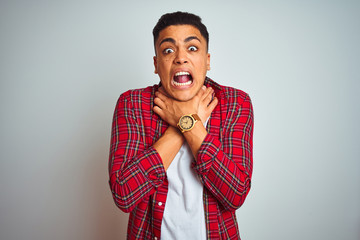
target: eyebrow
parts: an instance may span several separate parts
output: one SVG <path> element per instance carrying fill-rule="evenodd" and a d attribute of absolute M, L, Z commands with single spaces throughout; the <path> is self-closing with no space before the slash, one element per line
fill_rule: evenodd
<path fill-rule="evenodd" d="M 160 43 L 159 45 L 160 47 L 163 43 L 168 42 L 175 44 L 177 42 L 172 38 L 167 38 L 163 39 Z"/>
<path fill-rule="evenodd" d="M 176 41 L 172 38 L 166 38 L 162 40 L 159 45 L 160 46 L 165 42 L 169 42 L 173 44 L 176 44 Z M 195 36 L 191 36 L 187 37 L 184 41 L 184 42 L 188 42 L 192 40 L 199 40 L 197 41 L 201 42 L 199 38 Z"/>
<path fill-rule="evenodd" d="M 199 40 L 197 41 L 201 42 L 199 38 L 195 36 L 191 36 L 187 38 L 186 38 L 184 42 L 188 42 L 192 40 Z"/>

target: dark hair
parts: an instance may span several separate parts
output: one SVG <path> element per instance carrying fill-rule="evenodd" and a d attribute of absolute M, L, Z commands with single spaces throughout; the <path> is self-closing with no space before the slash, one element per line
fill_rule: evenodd
<path fill-rule="evenodd" d="M 198 29 L 203 37 L 206 39 L 207 45 L 207 49 L 209 45 L 209 35 L 206 26 L 201 22 L 201 18 L 197 15 L 186 12 L 182 12 L 178 11 L 178 12 L 163 14 L 155 26 L 153 30 L 154 45 L 155 47 L 156 42 L 158 39 L 160 31 L 161 31 L 167 27 L 173 25 L 191 25 Z"/>

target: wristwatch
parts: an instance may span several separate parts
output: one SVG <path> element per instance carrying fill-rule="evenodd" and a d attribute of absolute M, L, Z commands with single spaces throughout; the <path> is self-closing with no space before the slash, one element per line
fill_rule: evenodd
<path fill-rule="evenodd" d="M 196 114 L 192 114 L 188 115 L 184 115 L 180 118 L 178 123 L 177 125 L 181 132 L 183 133 L 192 129 L 197 121 L 201 121 L 200 117 Z"/>

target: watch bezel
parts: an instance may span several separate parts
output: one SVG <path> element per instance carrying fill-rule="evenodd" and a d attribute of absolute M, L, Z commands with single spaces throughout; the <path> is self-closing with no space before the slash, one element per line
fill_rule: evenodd
<path fill-rule="evenodd" d="M 185 115 L 180 118 L 180 123 L 179 123 L 182 129 L 186 130 L 190 130 L 193 127 L 195 120 L 191 115 Z M 190 125 L 188 125 L 183 121 L 187 119 L 188 119 L 191 121 Z"/>
<path fill-rule="evenodd" d="M 197 121 L 200 121 L 197 119 L 200 119 L 197 114 L 188 114 L 190 115 L 185 115 L 181 116 L 177 125 L 181 132 L 183 133 L 187 131 L 190 131 L 195 125 Z M 192 123 L 191 121 L 191 126 L 188 127 L 184 126 L 183 120 L 185 120 L 183 119 L 187 118 L 191 119 Z"/>

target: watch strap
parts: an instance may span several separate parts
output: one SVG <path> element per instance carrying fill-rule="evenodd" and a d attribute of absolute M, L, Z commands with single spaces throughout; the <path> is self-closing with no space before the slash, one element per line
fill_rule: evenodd
<path fill-rule="evenodd" d="M 201 121 L 200 117 L 196 114 L 191 114 L 191 115 L 195 120 L 199 121 Z M 196 122 L 197 121 L 195 121 L 195 122 Z"/>

